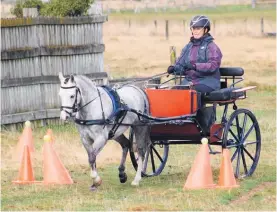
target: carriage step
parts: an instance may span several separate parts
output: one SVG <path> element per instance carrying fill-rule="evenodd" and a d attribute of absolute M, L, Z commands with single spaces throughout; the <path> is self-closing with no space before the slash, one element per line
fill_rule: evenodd
<path fill-rule="evenodd" d="M 213 155 L 217 154 L 221 154 L 221 152 L 215 151 L 213 151 L 210 145 L 208 145 L 209 149 L 209 154 L 213 154 Z"/>
<path fill-rule="evenodd" d="M 210 151 L 209 154 L 213 154 L 213 155 L 217 154 L 221 154 L 221 152 L 215 151 Z"/>

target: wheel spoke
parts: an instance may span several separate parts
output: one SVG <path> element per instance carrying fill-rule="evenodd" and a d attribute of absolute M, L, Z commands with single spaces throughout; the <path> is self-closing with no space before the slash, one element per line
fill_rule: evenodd
<path fill-rule="evenodd" d="M 162 158 L 158 152 L 153 145 L 153 149 L 157 156 L 161 162 L 164 162 Z"/>
<path fill-rule="evenodd" d="M 257 144 L 258 142 L 259 141 L 254 141 L 252 142 L 244 143 L 244 147 L 245 146 L 252 144 Z"/>
<path fill-rule="evenodd" d="M 253 124 L 250 129 L 249 129 L 247 133 L 242 139 L 242 143 L 245 141 L 254 128 L 254 124 Z"/>
<path fill-rule="evenodd" d="M 237 161 L 236 172 L 236 176 L 239 177 L 239 175 L 240 171 L 239 173 L 240 167 L 240 156 L 241 150 L 240 152 L 240 147 L 238 147 L 238 154 Z"/>
<path fill-rule="evenodd" d="M 237 148 L 233 155 L 231 159 L 232 162 L 236 156 L 238 152 L 238 148 Z"/>
<path fill-rule="evenodd" d="M 254 159 L 250 153 L 243 147 L 243 149 L 252 160 L 253 162 L 254 160 Z"/>
<path fill-rule="evenodd" d="M 239 140 L 230 128 L 229 131 L 233 137 L 234 139 L 235 137 L 236 142 L 239 143 Z"/>
<path fill-rule="evenodd" d="M 243 149 L 242 147 L 241 151 L 242 159 L 245 173 L 246 176 L 248 172 L 247 167 L 247 166 L 244 154 Z"/>
<path fill-rule="evenodd" d="M 236 125 L 237 131 L 239 138 L 240 140 L 241 138 L 241 136 L 240 129 L 238 116 L 236 116 Z"/>
<path fill-rule="evenodd" d="M 147 150 L 145 154 L 145 157 L 143 163 L 142 171 L 145 172 L 146 172 L 148 163 L 149 154 L 149 150 Z"/>
<path fill-rule="evenodd" d="M 243 127 L 242 126 L 241 138 L 243 138 L 245 131 L 246 124 L 247 120 L 247 114 L 244 114 Z"/>
<path fill-rule="evenodd" d="M 150 148 L 150 152 L 152 167 L 153 172 L 154 174 L 156 170 L 155 167 L 155 163 L 153 153 L 152 146 L 152 144 Z"/>

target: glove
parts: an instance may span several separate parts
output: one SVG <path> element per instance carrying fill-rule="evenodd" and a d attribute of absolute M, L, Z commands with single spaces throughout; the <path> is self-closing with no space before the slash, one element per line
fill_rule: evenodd
<path fill-rule="evenodd" d="M 173 66 L 169 66 L 167 70 L 168 75 L 169 74 L 171 74 L 175 71 L 175 67 Z"/>
<path fill-rule="evenodd" d="M 185 65 L 185 69 L 186 71 L 191 70 L 196 70 L 196 65 L 194 64 L 189 63 Z"/>

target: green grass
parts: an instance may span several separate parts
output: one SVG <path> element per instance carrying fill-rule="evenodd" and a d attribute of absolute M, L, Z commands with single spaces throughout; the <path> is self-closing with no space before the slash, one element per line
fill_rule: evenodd
<path fill-rule="evenodd" d="M 259 6 L 253 10 L 250 5 L 225 5 L 223 6 L 218 6 L 213 8 L 209 7 L 182 10 L 178 9 L 168 9 L 167 11 L 161 10 L 155 12 L 150 9 L 141 11 L 141 13 L 134 13 L 133 10 L 129 10 L 123 11 L 119 13 L 117 12 L 113 12 L 109 15 L 109 19 L 152 19 L 150 20 L 157 19 L 171 19 L 178 20 L 178 19 L 185 20 L 183 19 L 189 20 L 193 16 L 197 14 L 204 14 L 208 16 L 213 20 L 230 20 L 230 18 L 235 18 L 239 19 L 246 18 L 259 18 L 263 17 L 272 20 L 276 20 L 276 6 Z"/>
<path fill-rule="evenodd" d="M 262 137 L 262 148 L 260 160 L 257 168 L 252 176 L 238 181 L 240 188 L 229 190 L 214 189 L 208 190 L 183 190 L 183 186 L 187 177 L 196 154 L 199 149 L 199 145 L 174 145 L 170 146 L 169 156 L 166 167 L 160 176 L 149 178 L 143 178 L 139 187 L 132 187 L 130 184 L 136 173 L 128 159 L 126 166 L 128 181 L 124 184 L 120 184 L 118 177 L 118 172 L 117 168 L 120 163 L 113 163 L 99 167 L 98 171 L 103 180 L 101 187 L 94 193 L 89 191 L 89 187 L 91 182 L 89 174 L 90 170 L 88 164 L 77 164 L 65 165 L 74 181 L 74 185 L 58 185 L 54 186 L 32 185 L 17 186 L 10 182 L 17 177 L 17 167 L 2 170 L 1 177 L 2 196 L 1 201 L 1 209 L 10 211 L 17 210 L 72 210 L 76 211 L 89 210 L 176 210 L 189 210 L 208 211 L 217 210 L 223 211 L 230 210 L 234 211 L 245 210 L 260 211 L 264 210 L 273 212 L 276 208 L 276 148 L 275 135 L 276 131 L 275 124 L 276 111 L 275 106 L 275 91 L 267 90 L 258 90 L 249 92 L 249 98 L 242 101 L 238 101 L 239 108 L 248 108 L 256 115 L 261 129 Z M 62 138 L 67 141 L 62 145 L 76 145 L 73 141 L 79 144 L 79 137 L 78 133 L 73 125 L 69 124 L 64 126 L 51 126 L 57 137 L 59 143 Z M 2 132 L 2 161 L 7 157 L 5 153 L 11 145 L 15 145 L 20 132 Z M 214 182 L 217 183 L 219 173 L 220 155 L 213 155 L 211 159 Z M 41 139 L 47 128 L 43 127 L 34 130 L 34 135 L 36 140 Z M 42 167 L 41 165 L 34 168 L 36 180 L 43 180 Z M 272 106 L 264 107 L 256 102 L 272 102 Z M 66 156 L 69 159 L 74 156 L 70 154 Z M 37 143 L 36 147 L 38 150 L 41 145 Z"/>

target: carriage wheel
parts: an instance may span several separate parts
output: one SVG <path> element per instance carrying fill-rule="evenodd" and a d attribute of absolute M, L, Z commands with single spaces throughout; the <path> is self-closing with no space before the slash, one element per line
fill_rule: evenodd
<path fill-rule="evenodd" d="M 224 130 L 223 143 L 223 148 L 227 148 L 230 149 L 232 165 L 233 165 L 234 174 L 236 178 L 242 178 L 247 177 L 252 175 L 255 170 L 258 163 L 261 149 L 261 138 L 260 129 L 256 118 L 252 112 L 248 110 L 244 109 L 238 109 L 231 114 L 230 118 L 227 123 Z"/>
<path fill-rule="evenodd" d="M 169 149 L 169 145 L 163 145 L 159 142 L 155 141 L 155 142 L 156 143 L 152 142 L 149 144 L 145 154 L 145 158 L 143 166 L 142 175 L 142 177 L 147 177 L 156 176 L 160 174 L 163 170 L 167 161 Z M 134 167 L 136 171 L 138 166 L 137 161 L 138 156 L 135 148 L 133 148 L 134 138 L 134 134 L 132 128 L 130 131 L 129 138 L 130 142 L 131 140 L 131 145 L 130 152 L 129 150 L 131 160 Z"/>

